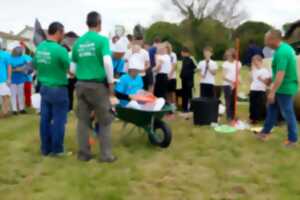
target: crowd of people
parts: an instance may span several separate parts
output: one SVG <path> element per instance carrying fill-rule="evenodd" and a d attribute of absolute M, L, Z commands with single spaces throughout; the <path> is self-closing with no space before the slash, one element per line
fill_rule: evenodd
<path fill-rule="evenodd" d="M 89 138 L 91 119 L 96 120 L 99 128 L 100 161 L 105 162 L 114 162 L 117 158 L 112 154 L 111 131 L 111 125 L 113 121 L 112 97 L 116 96 L 121 106 L 133 106 L 132 102 L 138 103 L 141 96 L 161 99 L 162 105 L 168 102 L 176 111 L 177 77 L 177 55 L 173 52 L 171 43 L 156 38 L 151 46 L 144 43 L 143 38 L 139 37 L 117 35 L 110 40 L 106 37 L 101 35 L 101 15 L 96 12 L 90 12 L 87 17 L 86 23 L 88 27 L 88 31 L 76 40 L 74 44 L 67 46 L 61 44 L 65 36 L 64 27 L 60 22 L 52 22 L 48 29 L 47 39 L 38 45 L 33 58 L 25 54 L 23 45 L 15 47 L 11 53 L 0 50 L 0 95 L 2 99 L 2 116 L 9 116 L 11 106 L 13 115 L 26 114 L 25 105 L 30 106 L 31 87 L 32 77 L 36 75 L 41 97 L 40 124 L 41 154 L 45 156 L 59 156 L 64 155 L 64 144 L 65 126 L 67 122 L 68 113 L 73 107 L 73 93 L 75 82 L 76 86 L 77 107 L 76 112 L 77 120 L 78 159 L 82 161 L 88 161 L 93 158 Z M 266 119 L 264 128 L 258 138 L 265 140 L 276 123 L 279 110 L 288 123 L 289 138 L 286 144 L 291 146 L 297 142 L 297 123 L 293 107 L 293 97 L 298 90 L 298 80 L 295 53 L 289 45 L 282 42 L 280 31 L 272 30 L 266 36 L 266 45 L 275 50 L 273 61 L 272 72 L 263 65 L 263 58 L 259 53 L 251 57 L 250 116 L 252 124 Z M 212 47 L 207 46 L 203 51 L 203 60 L 197 64 L 186 46 L 181 49 L 182 67 L 178 76 L 181 80 L 182 112 L 188 114 L 191 110 L 191 100 L 195 97 L 193 93 L 195 73 L 199 74 L 201 81 L 199 88 L 201 97 L 206 99 L 221 98 L 216 89 L 216 76 L 220 64 L 212 59 L 214 51 Z M 226 109 L 226 115 L 229 122 L 234 120 L 236 88 L 240 81 L 237 75 L 242 66 L 237 57 L 237 51 L 233 48 L 226 50 L 224 63 L 222 61 L 223 81 L 222 86 L 224 93 Z M 170 117 L 174 117 L 174 113 L 170 113 Z M 271 92 L 266 94 L 269 87 Z M 138 109 L 150 109 L 144 107 Z"/>

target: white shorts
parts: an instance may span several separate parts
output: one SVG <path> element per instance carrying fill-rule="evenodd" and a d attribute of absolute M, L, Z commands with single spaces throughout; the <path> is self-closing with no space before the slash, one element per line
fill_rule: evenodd
<path fill-rule="evenodd" d="M 0 96 L 11 96 L 11 92 L 9 87 L 8 87 L 6 83 L 0 83 Z"/>

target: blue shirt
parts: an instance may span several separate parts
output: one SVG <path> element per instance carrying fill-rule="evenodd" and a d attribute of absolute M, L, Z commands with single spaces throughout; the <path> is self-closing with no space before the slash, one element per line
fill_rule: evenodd
<path fill-rule="evenodd" d="M 138 93 L 139 91 L 143 89 L 143 81 L 141 76 L 139 75 L 138 75 L 134 78 L 133 78 L 128 74 L 122 75 L 119 81 L 116 86 L 115 90 L 120 93 L 122 94 L 129 95 L 134 95 Z M 124 100 L 120 100 L 120 105 L 125 106 L 128 104 L 128 101 Z"/>
<path fill-rule="evenodd" d="M 5 83 L 7 81 L 8 69 L 10 54 L 4 51 L 0 50 L 0 83 Z"/>
<path fill-rule="evenodd" d="M 124 70 L 125 64 L 125 60 L 123 59 L 113 59 L 113 65 L 115 74 L 116 73 L 123 73 L 126 71 Z"/>
<path fill-rule="evenodd" d="M 28 63 L 28 58 L 26 56 L 22 56 L 16 57 L 10 56 L 9 63 L 11 65 L 12 69 L 13 70 L 17 68 L 21 68 Z M 23 72 L 13 72 L 12 75 L 12 84 L 20 84 L 25 83 L 27 79 L 27 75 Z"/>

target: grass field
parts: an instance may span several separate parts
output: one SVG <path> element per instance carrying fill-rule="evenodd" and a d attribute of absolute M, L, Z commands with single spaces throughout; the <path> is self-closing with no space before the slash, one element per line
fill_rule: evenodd
<path fill-rule="evenodd" d="M 218 135 L 209 127 L 194 127 L 191 121 L 186 121 L 178 117 L 175 121 L 169 122 L 174 134 L 173 143 L 169 149 L 163 150 L 151 146 L 148 142 L 146 135 L 135 133 L 129 134 L 123 129 L 120 122 L 115 122 L 113 128 L 114 153 L 119 157 L 119 161 L 111 165 L 107 164 L 101 164 L 95 161 L 84 163 L 77 161 L 75 155 L 76 150 L 75 119 L 74 114 L 70 114 L 66 137 L 66 150 L 74 154 L 65 158 L 42 158 L 39 153 L 38 116 L 33 114 L 0 120 L 0 200 L 124 200 L 241 200 L 300 200 L 300 170 L 299 148 L 287 149 L 281 145 L 286 136 L 284 127 L 276 128 L 272 139 L 266 143 L 258 142 L 252 133 L 245 131 L 232 135 Z M 248 104 L 240 104 L 239 109 L 239 116 L 243 119 L 247 119 Z M 94 153 L 98 151 L 95 146 Z"/>

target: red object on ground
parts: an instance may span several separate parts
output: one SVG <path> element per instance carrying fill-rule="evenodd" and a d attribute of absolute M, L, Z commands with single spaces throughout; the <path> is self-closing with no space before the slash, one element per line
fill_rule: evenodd
<path fill-rule="evenodd" d="M 24 85 L 24 89 L 25 103 L 26 107 L 31 107 L 32 103 L 31 101 L 32 91 L 32 83 L 30 82 L 26 82 Z"/>

